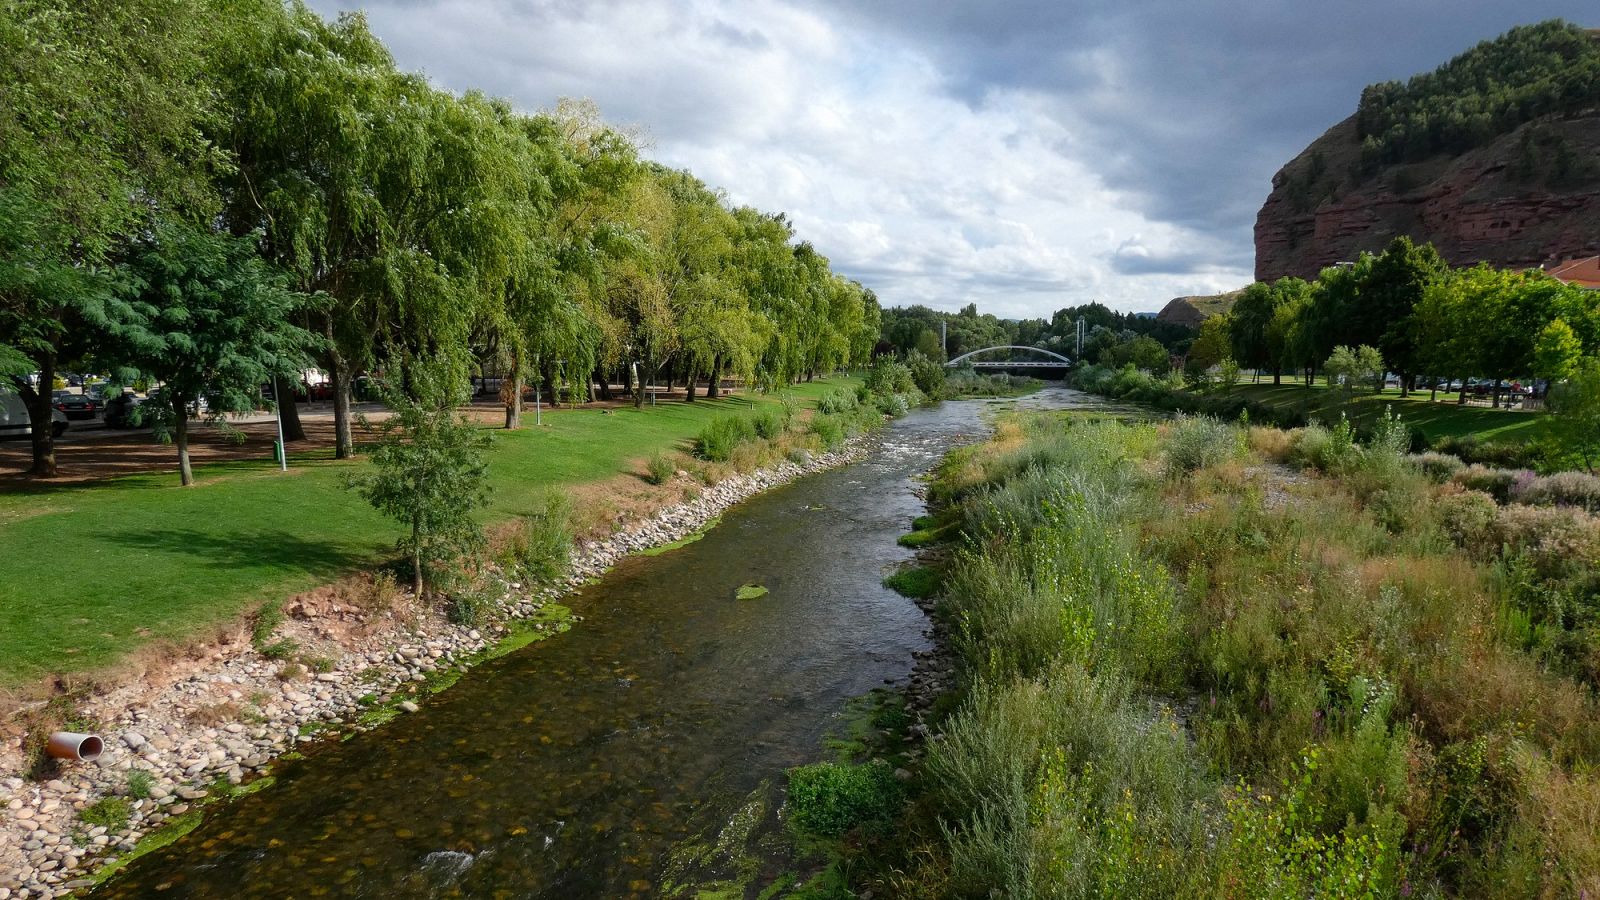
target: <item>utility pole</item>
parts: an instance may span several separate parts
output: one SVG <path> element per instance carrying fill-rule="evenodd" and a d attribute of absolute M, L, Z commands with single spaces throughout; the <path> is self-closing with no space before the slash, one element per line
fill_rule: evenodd
<path fill-rule="evenodd" d="M 947 346 L 947 320 L 941 318 L 941 352 L 944 358 L 944 361 L 948 361 L 949 358 Z"/>
<path fill-rule="evenodd" d="M 1081 361 L 1083 346 L 1086 334 L 1086 320 L 1080 317 L 1075 323 L 1075 362 Z"/>

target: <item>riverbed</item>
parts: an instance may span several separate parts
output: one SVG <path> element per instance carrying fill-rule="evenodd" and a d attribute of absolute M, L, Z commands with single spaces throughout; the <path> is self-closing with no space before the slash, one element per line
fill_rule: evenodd
<path fill-rule="evenodd" d="M 473 896 L 544 897 L 654 896 L 664 891 L 672 852 L 740 813 L 771 819 L 776 803 L 751 809 L 748 798 L 781 781 L 784 769 L 820 758 L 822 739 L 854 697 L 909 676 L 916 651 L 929 648 L 929 621 L 913 602 L 883 587 L 881 579 L 911 558 L 895 541 L 924 510 L 916 478 L 955 444 L 984 436 L 983 411 L 1002 405 L 1044 408 L 1099 407 L 1094 397 L 1054 386 L 1017 402 L 957 401 L 917 410 L 886 427 L 866 461 L 801 479 L 734 507 L 705 538 L 659 556 L 628 558 L 568 602 L 586 621 L 568 634 L 484 664 L 413 714 L 341 742 L 329 742 L 279 766 L 273 787 L 211 811 L 204 825 L 164 850 L 141 858 L 97 892 L 96 897 Z M 737 599 L 747 584 L 767 588 L 763 597 Z"/>

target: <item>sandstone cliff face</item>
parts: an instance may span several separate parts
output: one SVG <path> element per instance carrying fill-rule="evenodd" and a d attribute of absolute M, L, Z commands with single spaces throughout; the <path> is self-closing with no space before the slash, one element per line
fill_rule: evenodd
<path fill-rule="evenodd" d="M 1453 265 L 1471 265 L 1483 260 L 1502 267 L 1535 267 L 1555 261 L 1600 253 L 1600 110 L 1592 108 L 1573 115 L 1533 122 L 1459 156 L 1396 166 L 1362 177 L 1355 172 L 1360 150 L 1353 116 L 1333 127 L 1275 175 L 1272 192 L 1258 215 L 1255 229 L 1256 279 L 1266 281 L 1289 275 L 1312 279 L 1323 267 L 1354 258 L 1362 251 L 1379 251 L 1392 237 L 1404 234 L 1418 241 L 1431 241 Z"/>

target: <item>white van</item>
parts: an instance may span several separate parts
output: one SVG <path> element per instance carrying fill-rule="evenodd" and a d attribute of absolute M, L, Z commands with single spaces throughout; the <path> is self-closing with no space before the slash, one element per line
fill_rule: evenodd
<path fill-rule="evenodd" d="M 29 412 L 23 399 L 10 385 L 0 384 L 0 439 L 31 436 L 31 428 Z M 54 435 L 59 436 L 68 428 L 68 421 L 63 412 L 57 409 L 52 409 L 52 428 Z"/>

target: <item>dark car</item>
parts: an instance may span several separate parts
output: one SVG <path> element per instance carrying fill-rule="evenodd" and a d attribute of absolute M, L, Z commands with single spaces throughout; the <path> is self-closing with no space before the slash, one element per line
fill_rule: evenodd
<path fill-rule="evenodd" d="M 74 393 L 66 391 L 56 391 L 53 396 L 53 407 L 62 413 L 69 419 L 93 419 L 100 410 L 100 405 L 92 398 L 79 393 Z"/>
<path fill-rule="evenodd" d="M 137 427 L 133 413 L 144 401 L 133 393 L 125 392 L 111 398 L 106 404 L 104 412 L 104 422 L 107 428 L 130 428 Z"/>

